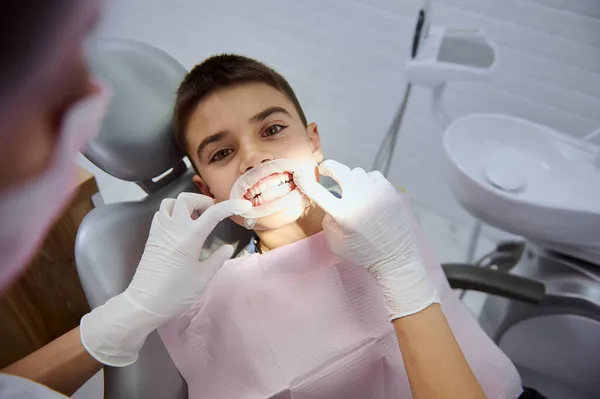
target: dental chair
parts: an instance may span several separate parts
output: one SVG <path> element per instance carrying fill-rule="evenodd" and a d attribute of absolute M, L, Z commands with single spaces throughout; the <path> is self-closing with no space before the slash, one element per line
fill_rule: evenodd
<path fill-rule="evenodd" d="M 173 138 L 171 116 L 176 90 L 187 72 L 177 61 L 157 48 L 138 42 L 126 40 L 100 40 L 89 49 L 90 64 L 94 74 L 112 86 L 114 94 L 103 130 L 88 146 L 84 154 L 91 162 L 114 177 L 136 183 L 148 194 L 142 201 L 110 204 L 98 207 L 89 213 L 81 224 L 76 241 L 75 255 L 78 273 L 89 304 L 92 308 L 102 304 L 125 289 L 133 276 L 146 242 L 152 218 L 162 199 L 176 196 L 183 191 L 197 192 L 192 182 L 193 170 L 189 169 Z M 104 367 L 104 397 L 110 399 L 120 398 L 135 399 L 187 399 L 187 387 L 155 331 L 148 338 L 136 363 L 124 368 Z M 539 304 L 545 297 L 544 286 L 531 279 L 488 269 L 458 264 L 442 266 L 453 288 L 485 292 L 529 304 Z M 227 219 L 220 223 L 206 241 L 204 248 L 209 253 L 224 243 L 234 244 L 238 254 L 251 239 L 250 232 Z M 331 181 L 321 183 L 330 188 Z"/>
<path fill-rule="evenodd" d="M 120 40 L 105 40 L 88 49 L 93 73 L 113 87 L 113 98 L 103 130 L 89 145 L 84 154 L 94 164 L 111 175 L 120 179 L 137 183 L 148 195 L 142 201 L 111 204 L 98 207 L 88 214 L 78 231 L 75 253 L 78 273 L 90 307 L 96 307 L 124 290 L 131 280 L 144 248 L 152 218 L 163 198 L 174 197 L 184 191 L 197 192 L 192 180 L 193 171 L 188 169 L 173 138 L 171 119 L 176 89 L 187 72 L 177 61 L 158 49 L 132 41 Z M 187 386 L 171 360 L 158 335 L 155 331 L 148 338 L 135 365 L 123 368 L 104 367 L 105 398 L 187 399 Z M 240 251 L 250 239 L 250 232 L 227 219 L 217 226 L 205 244 L 206 249 L 219 247 L 224 242 L 236 244 L 236 253 Z"/>

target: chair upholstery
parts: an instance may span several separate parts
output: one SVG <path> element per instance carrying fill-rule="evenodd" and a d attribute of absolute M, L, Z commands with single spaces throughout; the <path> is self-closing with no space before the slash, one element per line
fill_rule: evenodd
<path fill-rule="evenodd" d="M 85 151 L 86 157 L 97 166 L 111 175 L 124 180 L 137 182 L 152 179 L 178 164 L 183 156 L 175 144 L 171 121 L 173 104 L 178 86 L 187 72 L 177 61 L 159 49 L 139 42 L 128 40 L 107 39 L 93 43 L 87 50 L 91 70 L 94 76 L 111 85 L 113 96 L 101 133 L 90 143 Z"/>

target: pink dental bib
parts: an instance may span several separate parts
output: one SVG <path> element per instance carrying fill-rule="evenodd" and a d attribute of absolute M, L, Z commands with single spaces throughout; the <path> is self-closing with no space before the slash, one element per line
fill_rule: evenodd
<path fill-rule="evenodd" d="M 392 324 L 388 320 L 386 309 L 376 281 L 365 271 L 338 258 L 330 252 L 323 233 L 260 255 L 256 254 L 226 262 L 198 303 L 186 313 L 168 323 L 158 331 L 175 364 L 187 382 L 190 398 L 223 399 L 251 398 L 322 399 L 387 399 L 410 398 L 411 392 Z M 515 398 L 521 393 L 519 377 L 513 365 L 485 334 L 451 291 L 438 264 L 433 259 L 429 272 L 441 295 L 444 310 L 471 366 L 489 398 Z"/>

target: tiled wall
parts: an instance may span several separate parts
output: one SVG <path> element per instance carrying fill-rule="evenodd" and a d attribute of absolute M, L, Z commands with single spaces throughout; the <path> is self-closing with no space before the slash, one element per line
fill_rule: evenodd
<path fill-rule="evenodd" d="M 581 138 L 600 126 L 600 0 L 441 0 L 434 3 L 434 21 L 441 24 L 483 27 L 499 47 L 499 64 L 492 81 L 484 84 L 476 83 L 455 84 L 448 87 L 445 103 L 449 114 L 453 116 L 463 115 L 472 112 L 502 112 L 526 118 Z M 452 216 L 461 214 L 441 187 L 444 181 L 438 162 L 443 153 L 440 145 L 441 129 L 428 117 L 428 93 L 420 89 L 415 95 L 404 126 L 405 142 L 397 152 L 397 165 L 395 178 L 402 181 L 434 208 Z M 408 163 L 412 167 L 402 167 Z"/>
<path fill-rule="evenodd" d="M 287 77 L 295 88 L 309 118 L 319 123 L 327 155 L 354 166 L 371 167 L 379 143 L 398 104 L 405 84 L 402 71 L 408 56 L 415 16 L 422 3 L 418 0 L 255 0 L 251 1 L 147 0 L 113 0 L 108 2 L 106 17 L 99 31 L 100 36 L 132 38 L 152 44 L 167 51 L 188 68 L 209 55 L 222 52 L 235 52 L 249 55 L 269 63 Z M 499 46 L 499 66 L 493 80 L 488 83 L 456 84 L 449 87 L 445 100 L 448 112 L 453 117 L 479 111 L 503 112 L 534 120 L 579 137 L 600 126 L 600 0 L 440 0 L 433 3 L 434 23 L 484 28 Z M 428 90 L 416 89 L 413 94 L 401 133 L 390 178 L 396 183 L 404 185 L 416 200 L 440 213 L 467 225 L 472 221 L 454 201 L 446 186 L 443 171 L 442 129 L 432 120 Z"/>

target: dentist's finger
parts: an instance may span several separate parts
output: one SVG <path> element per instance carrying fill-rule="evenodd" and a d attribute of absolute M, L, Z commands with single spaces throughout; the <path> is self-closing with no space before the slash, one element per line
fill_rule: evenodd
<path fill-rule="evenodd" d="M 378 171 L 374 171 L 367 174 L 375 186 L 387 191 L 390 193 L 394 193 L 398 194 L 398 190 Z"/>
<path fill-rule="evenodd" d="M 245 213 L 252 207 L 252 202 L 245 200 L 230 199 L 210 206 L 202 213 L 198 219 L 192 221 L 192 233 L 196 240 L 203 245 L 205 241 L 218 224 L 224 219 L 233 215 L 239 215 Z"/>
<path fill-rule="evenodd" d="M 193 219 L 193 214 L 196 211 L 203 212 L 210 206 L 214 205 L 214 200 L 207 196 L 201 194 L 189 192 L 183 192 L 178 195 L 176 199 L 172 214 L 172 218 L 177 221 L 188 221 Z"/>
<path fill-rule="evenodd" d="M 318 182 L 316 181 L 313 173 L 305 171 L 296 171 L 293 176 L 294 183 L 297 185 L 301 192 L 314 202 L 327 213 L 334 217 L 337 209 L 339 206 L 340 200 L 337 198 Z"/>
<path fill-rule="evenodd" d="M 351 171 L 351 176 L 347 178 L 350 182 L 351 179 L 351 184 L 347 184 L 346 191 L 351 198 L 358 198 L 357 195 L 359 196 L 364 193 L 365 190 L 369 190 L 369 188 L 372 184 L 372 180 L 367 173 L 363 168 L 357 167 Z M 344 195 L 344 193 L 341 194 Z"/>
<path fill-rule="evenodd" d="M 216 249 L 203 263 L 213 263 L 219 265 L 214 272 L 215 273 L 225 261 L 231 259 L 233 255 L 235 250 L 234 246 L 229 244 L 225 244 Z"/>
<path fill-rule="evenodd" d="M 206 260 L 202 261 L 197 264 L 198 273 L 195 275 L 200 279 L 199 284 L 205 287 L 219 270 L 225 261 L 229 260 L 233 255 L 235 249 L 232 245 L 226 244 L 216 249 Z"/>
<path fill-rule="evenodd" d="M 342 197 L 347 192 L 349 187 L 351 187 L 351 175 L 352 171 L 349 167 L 343 164 L 333 160 L 324 160 L 319 166 L 319 172 L 321 175 L 329 177 L 336 181 L 336 182 L 340 187 L 342 191 Z"/>
<path fill-rule="evenodd" d="M 159 221 L 163 223 L 167 221 L 170 220 L 173 210 L 175 202 L 175 199 L 171 198 L 166 198 L 161 201 L 159 209 L 155 214 L 153 218 L 153 224 L 155 221 Z"/>
<path fill-rule="evenodd" d="M 250 201 L 241 199 L 229 199 L 208 207 L 202 214 L 199 219 L 195 222 L 196 224 L 211 225 L 215 226 L 222 220 L 231 216 L 244 214 L 252 208 L 252 204 Z"/>

